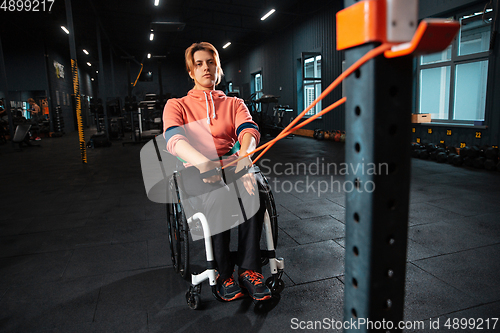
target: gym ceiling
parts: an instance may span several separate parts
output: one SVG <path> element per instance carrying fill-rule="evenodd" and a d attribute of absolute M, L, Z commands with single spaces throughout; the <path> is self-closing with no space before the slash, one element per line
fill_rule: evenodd
<path fill-rule="evenodd" d="M 317 0 L 220 0 L 214 1 L 192 0 L 159 0 L 159 6 L 154 5 L 155 0 L 132 1 L 116 0 L 71 0 L 77 52 L 79 62 L 85 60 L 97 65 L 98 53 L 96 31 L 97 26 L 101 26 L 101 38 L 103 45 L 103 57 L 107 57 L 109 46 L 113 48 L 114 53 L 121 58 L 132 57 L 138 62 L 142 62 L 149 52 L 153 57 L 181 57 L 187 46 L 196 41 L 209 41 L 217 47 L 226 61 L 259 45 L 268 37 L 290 29 L 292 25 L 340 0 L 325 1 Z M 6 13 L 1 21 L 2 29 L 2 40 L 7 33 L 10 37 L 22 38 L 25 33 L 36 40 L 43 40 L 47 43 L 60 49 L 69 48 L 68 37 L 60 26 L 67 26 L 65 0 L 54 0 L 51 11 L 28 12 L 27 10 Z M 261 18 L 272 9 L 276 9 L 275 13 L 262 22 Z M 231 41 L 230 46 L 223 50 L 222 46 Z M 83 48 L 89 52 L 89 56 L 83 55 Z M 154 33 L 154 40 L 150 40 L 150 33 Z M 48 7 L 51 0 L 45 0 Z"/>

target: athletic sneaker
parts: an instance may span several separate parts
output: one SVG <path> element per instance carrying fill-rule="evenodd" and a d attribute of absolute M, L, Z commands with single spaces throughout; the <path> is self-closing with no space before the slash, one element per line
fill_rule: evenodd
<path fill-rule="evenodd" d="M 35 140 L 36 141 L 41 141 L 41 138 L 40 137 L 36 137 Z"/>
<path fill-rule="evenodd" d="M 239 283 L 242 288 L 245 288 L 253 299 L 258 301 L 270 299 L 271 297 L 271 293 L 269 289 L 263 281 L 264 278 L 262 274 L 251 270 L 247 270 L 239 276 Z"/>
<path fill-rule="evenodd" d="M 242 292 L 240 287 L 235 281 L 232 275 L 231 277 L 221 282 L 219 278 L 217 280 L 217 292 L 220 298 L 225 301 L 231 301 L 235 300 L 244 296 L 243 292 Z"/>

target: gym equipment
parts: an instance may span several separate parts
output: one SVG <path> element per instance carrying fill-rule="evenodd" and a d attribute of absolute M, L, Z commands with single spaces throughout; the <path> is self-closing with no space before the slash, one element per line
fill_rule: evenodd
<path fill-rule="evenodd" d="M 437 158 L 438 154 L 443 153 L 446 155 L 446 149 L 442 147 L 437 147 L 436 145 L 436 148 L 429 153 L 429 156 L 431 160 L 437 160 Z"/>
<path fill-rule="evenodd" d="M 473 166 L 476 168 L 483 169 L 486 161 L 486 158 L 484 157 L 479 157 L 475 159 L 474 158 Z"/>
<path fill-rule="evenodd" d="M 341 135 L 341 131 L 339 130 L 337 130 L 334 137 L 334 141 L 339 142 L 340 142 Z"/>
<path fill-rule="evenodd" d="M 340 138 L 340 142 L 345 142 L 346 136 L 346 135 L 345 131 L 343 131 Z"/>
<path fill-rule="evenodd" d="M 59 133 L 64 134 L 64 119 L 62 113 L 62 108 L 59 106 L 57 106 L 54 111 L 52 119 L 53 127 L 55 133 Z"/>
<path fill-rule="evenodd" d="M 454 155 L 453 157 L 452 164 L 455 166 L 461 166 L 464 162 L 464 158 L 460 155 Z"/>
<path fill-rule="evenodd" d="M 425 160 L 429 159 L 429 151 L 426 149 L 421 149 L 418 156 L 420 159 L 424 159 Z"/>
<path fill-rule="evenodd" d="M 497 148 L 490 147 L 485 150 L 485 157 L 490 160 L 494 160 L 499 157 L 499 149 Z"/>
<path fill-rule="evenodd" d="M 273 114 L 268 123 L 265 123 L 268 132 L 273 136 L 277 136 L 293 119 L 293 110 L 290 106 L 286 105 L 275 105 L 273 108 Z M 293 138 L 294 134 L 288 135 Z"/>
<path fill-rule="evenodd" d="M 443 163 L 447 162 L 448 156 L 446 152 L 439 152 L 438 154 L 437 152 L 436 159 L 438 163 Z"/>
<path fill-rule="evenodd" d="M 124 124 L 123 126 L 124 121 L 124 117 L 112 117 L 110 118 L 109 127 L 109 135 L 111 139 L 121 139 L 125 136 L 124 131 Z"/>
<path fill-rule="evenodd" d="M 467 156 L 463 158 L 463 165 L 467 166 L 468 167 L 473 167 L 474 163 L 474 158 L 470 157 L 471 156 Z"/>
<path fill-rule="evenodd" d="M 457 154 L 453 153 L 449 153 L 447 157 L 447 163 L 449 164 L 453 164 L 453 159 L 456 157 L 454 156 L 458 156 Z"/>
<path fill-rule="evenodd" d="M 280 96 L 276 96 L 267 94 L 262 95 L 259 99 L 254 98 L 258 95 L 255 93 L 250 96 L 249 102 L 247 101 L 253 120 L 258 124 L 260 132 L 264 135 L 268 134 L 275 136 L 284 129 L 283 119 L 287 110 L 294 111 L 287 106 L 278 105 L 278 103 Z M 274 104 L 272 114 L 269 113 L 270 109 L 270 104 Z M 256 106 L 260 103 L 260 107 Z M 264 109 L 264 105 L 266 105 L 265 111 Z M 275 122 L 277 118 L 279 122 Z"/>
<path fill-rule="evenodd" d="M 36 145 L 32 144 L 29 137 L 29 133 L 31 129 L 32 125 L 28 123 L 22 123 L 24 124 L 19 124 L 16 128 L 12 141 L 13 143 L 17 143 L 19 145 L 18 149 L 15 150 L 20 151 L 22 151 L 22 148 L 23 144 L 29 147 L 40 147 L 40 145 Z"/>
<path fill-rule="evenodd" d="M 213 252 L 209 227 L 206 217 L 201 213 L 196 213 L 190 217 L 186 217 L 183 203 L 190 203 L 180 183 L 180 173 L 175 171 L 168 182 L 168 188 L 170 198 L 174 198 L 173 203 L 167 203 L 167 224 L 171 257 L 175 271 L 185 278 L 191 275 L 191 285 L 185 295 L 188 306 L 192 309 L 199 309 L 201 304 L 200 297 L 202 282 L 208 279 L 215 299 L 221 300 L 216 290 L 216 268 L 213 264 Z M 278 229 L 277 214 L 273 195 L 266 179 L 262 174 L 266 186 L 259 184 L 259 193 L 264 196 L 266 208 L 263 225 L 266 244 L 266 249 L 261 251 L 262 266 L 269 264 L 272 275 L 265 282 L 272 294 L 271 301 L 279 301 L 279 295 L 283 290 L 285 285 L 281 278 L 284 270 L 284 259 L 274 257 L 278 239 Z M 191 273 L 189 265 L 189 231 L 199 234 L 204 235 L 205 247 L 208 268 L 203 273 Z M 260 172 L 259 168 L 255 166 L 247 171 L 251 172 Z"/>
<path fill-rule="evenodd" d="M 471 147 L 467 146 L 465 147 L 460 149 L 460 155 L 464 157 L 471 157 L 469 158 L 474 159 L 481 156 L 481 151 L 479 147 L 477 146 L 473 146 Z"/>
<path fill-rule="evenodd" d="M 496 169 L 497 164 L 498 160 L 486 159 L 484 163 L 484 168 L 487 170 L 491 171 L 495 171 Z"/>
<path fill-rule="evenodd" d="M 484 157 L 478 157 L 473 160 L 473 165 L 476 169 L 477 168 L 481 169 L 485 167 L 486 158 Z"/>
<path fill-rule="evenodd" d="M 91 137 L 87 145 L 88 148 L 111 147 L 112 143 L 108 138 L 105 132 L 98 132 L 91 136 Z"/>
<path fill-rule="evenodd" d="M 137 110 L 131 109 L 130 114 L 130 121 L 132 133 L 131 136 L 132 142 L 123 142 L 122 145 L 143 143 L 157 136 L 162 134 L 163 130 L 161 110 L 152 109 L 153 106 L 158 106 L 157 102 L 144 101 L 139 103 L 143 107 L 138 107 Z"/>

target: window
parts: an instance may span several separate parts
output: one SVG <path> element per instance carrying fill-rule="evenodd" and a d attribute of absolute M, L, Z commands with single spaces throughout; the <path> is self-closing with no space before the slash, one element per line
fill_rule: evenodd
<path fill-rule="evenodd" d="M 488 63 L 488 54 L 490 41 L 492 17 L 492 9 L 463 13 L 454 17 L 461 22 L 461 28 L 455 41 L 444 52 L 421 56 L 417 64 L 418 78 L 418 113 L 430 113 L 432 121 L 450 123 L 472 124 L 476 121 L 483 121 L 485 116 Z"/>
<path fill-rule="evenodd" d="M 303 98 L 304 104 L 303 106 L 305 110 L 321 93 L 321 54 L 303 54 L 303 64 L 302 68 L 303 76 Z M 306 114 L 306 116 L 311 116 L 316 114 L 320 112 L 322 108 L 321 105 L 321 100 L 309 111 Z"/>
<path fill-rule="evenodd" d="M 262 74 L 260 73 L 256 73 L 254 76 L 254 82 L 256 97 L 256 99 L 258 99 L 263 96 L 262 81 Z"/>
<path fill-rule="evenodd" d="M 262 79 L 262 75 L 260 72 L 254 74 L 254 85 L 253 85 L 255 96 L 255 100 L 257 100 L 263 96 Z M 256 111 L 260 112 L 261 103 L 257 103 L 256 106 Z"/>

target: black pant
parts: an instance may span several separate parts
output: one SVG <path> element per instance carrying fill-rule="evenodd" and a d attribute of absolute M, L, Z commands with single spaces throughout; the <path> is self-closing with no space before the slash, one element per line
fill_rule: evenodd
<path fill-rule="evenodd" d="M 182 186 L 187 195 L 194 198 L 190 199 L 193 211 L 189 213 L 187 205 L 183 205 L 188 216 L 197 211 L 204 212 L 211 229 L 214 255 L 221 279 L 225 280 L 233 274 L 235 264 L 241 269 L 247 270 L 261 271 L 260 239 L 265 210 L 265 199 L 256 188 L 255 193 L 259 193 L 259 197 L 250 198 L 250 196 L 242 186 L 235 186 L 235 183 L 229 183 L 229 187 L 222 179 L 220 182 L 211 184 L 203 182 L 198 169 L 192 167 L 184 169 L 180 172 Z M 235 224 L 237 218 L 240 222 L 238 226 L 238 249 L 235 259 L 230 252 L 230 227 Z M 255 173 L 257 183 L 264 183 L 261 173 Z M 242 198 L 239 204 L 237 197 Z M 234 168 L 226 173 L 234 172 Z M 240 204 L 243 202 L 251 204 Z"/>

